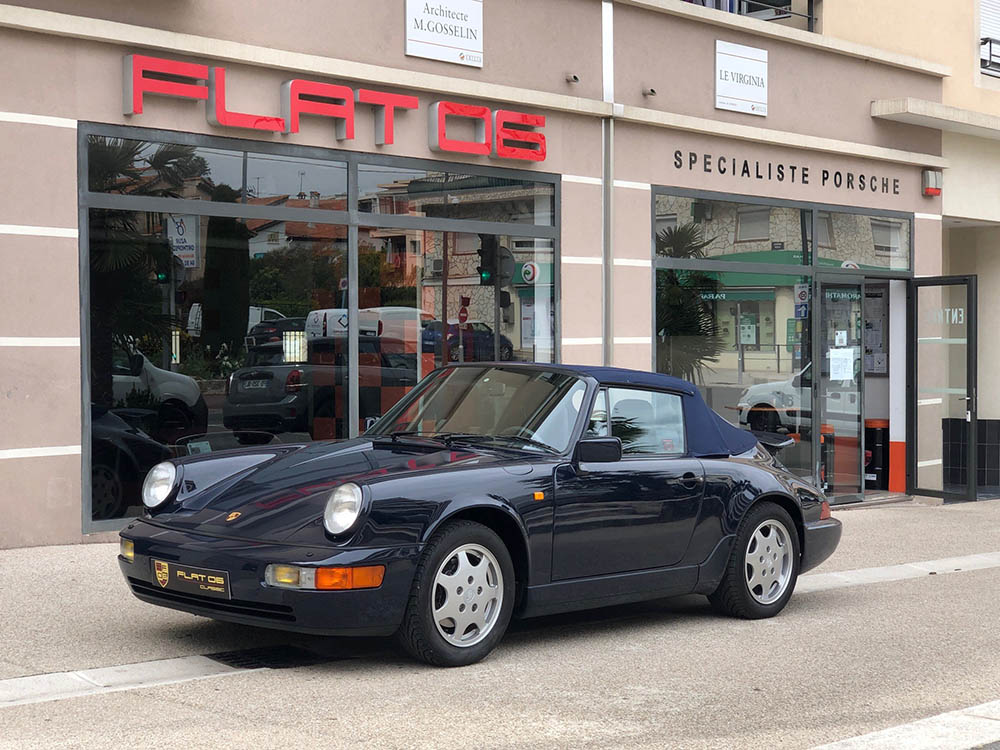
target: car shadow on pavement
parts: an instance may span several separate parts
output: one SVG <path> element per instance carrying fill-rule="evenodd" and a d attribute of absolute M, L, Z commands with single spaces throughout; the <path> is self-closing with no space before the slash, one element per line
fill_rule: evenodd
<path fill-rule="evenodd" d="M 275 669 L 303 666 L 338 669 L 338 662 L 361 660 L 371 665 L 412 663 L 390 637 L 341 637 L 300 634 L 198 618 L 189 622 L 149 626 L 145 631 L 148 637 L 182 645 L 185 653 L 239 660 L 243 653 L 249 663 L 259 658 L 261 664 Z M 512 621 L 501 643 L 502 647 L 511 648 L 544 646 L 553 642 L 565 643 L 568 638 L 587 638 L 609 634 L 627 628 L 655 628 L 690 625 L 707 626 L 713 622 L 724 628 L 726 623 L 739 622 L 715 613 L 704 596 L 689 595 Z M 790 601 L 784 616 L 811 610 L 807 595 Z"/>

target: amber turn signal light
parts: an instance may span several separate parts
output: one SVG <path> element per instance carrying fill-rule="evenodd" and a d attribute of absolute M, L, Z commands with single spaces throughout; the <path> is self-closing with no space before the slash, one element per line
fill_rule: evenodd
<path fill-rule="evenodd" d="M 315 576 L 315 588 L 321 590 L 340 590 L 374 588 L 379 587 L 383 581 L 385 572 L 385 565 L 350 567 L 337 567 L 317 568 Z"/>

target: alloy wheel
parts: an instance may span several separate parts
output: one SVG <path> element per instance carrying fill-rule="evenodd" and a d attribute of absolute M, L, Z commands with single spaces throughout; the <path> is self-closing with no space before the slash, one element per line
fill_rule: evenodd
<path fill-rule="evenodd" d="M 772 518 L 764 521 L 758 526 L 750 538 L 745 555 L 745 578 L 747 587 L 755 600 L 761 604 L 770 604 L 778 600 L 785 592 L 791 580 L 793 567 L 793 550 L 788 530 L 782 522 Z"/>
<path fill-rule="evenodd" d="M 468 647 L 480 642 L 489 635 L 497 621 L 503 602 L 503 576 L 500 565 L 495 556 L 484 546 L 475 543 L 461 545 L 445 557 L 434 578 L 431 607 L 433 619 L 439 633 L 446 642 L 456 647 Z"/>

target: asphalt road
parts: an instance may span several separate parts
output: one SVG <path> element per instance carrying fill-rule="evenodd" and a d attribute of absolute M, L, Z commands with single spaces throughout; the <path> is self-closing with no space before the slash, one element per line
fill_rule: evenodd
<path fill-rule="evenodd" d="M 0 697 L 24 676 L 134 664 L 183 656 L 292 644 L 326 654 L 330 659 L 309 666 L 241 671 L 151 687 L 139 687 L 0 708 L 0 748 L 152 746 L 161 747 L 495 747 L 499 748 L 600 747 L 813 747 L 1000 699 L 1000 567 L 954 571 L 869 583 L 883 573 L 846 574 L 837 587 L 810 591 L 808 574 L 783 614 L 771 620 L 748 622 L 716 617 L 699 596 L 517 623 L 487 661 L 464 669 L 440 670 L 412 663 L 387 641 L 309 638 L 214 622 L 143 604 L 132 598 L 117 569 L 115 544 L 0 551 Z M 1000 500 L 948 507 L 910 504 L 838 511 L 846 531 L 840 550 L 816 575 L 1000 551 Z"/>

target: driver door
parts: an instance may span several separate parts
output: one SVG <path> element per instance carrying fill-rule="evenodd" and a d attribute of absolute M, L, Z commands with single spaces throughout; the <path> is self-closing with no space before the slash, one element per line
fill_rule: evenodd
<path fill-rule="evenodd" d="M 679 563 L 686 550 L 700 509 L 705 477 L 701 461 L 687 456 L 682 397 L 674 393 L 613 387 L 599 391 L 587 434 L 591 436 L 610 435 L 622 439 L 623 457 L 617 462 L 565 465 L 557 472 L 553 538 L 552 581 L 666 567 Z"/>

